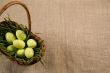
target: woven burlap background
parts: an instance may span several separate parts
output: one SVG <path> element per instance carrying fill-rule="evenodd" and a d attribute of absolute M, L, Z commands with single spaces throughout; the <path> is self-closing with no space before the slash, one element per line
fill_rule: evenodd
<path fill-rule="evenodd" d="M 30 11 L 32 19 L 32 32 L 37 32 L 42 33 L 38 35 L 40 36 L 44 39 L 47 46 L 46 54 L 44 58 L 47 62 L 44 67 L 40 62 L 34 65 L 26 67 L 17 65 L 13 63 L 4 56 L 0 56 L 0 73 L 50 73 L 110 73 L 110 0 L 20 0 L 27 5 Z M 16 5 L 8 9 L 0 19 L 1 20 L 9 14 L 10 18 L 16 21 L 25 25 L 27 22 L 25 11 L 21 7 Z M 0 8 L 1 8 L 7 3 L 13 0 L 0 0 Z"/>

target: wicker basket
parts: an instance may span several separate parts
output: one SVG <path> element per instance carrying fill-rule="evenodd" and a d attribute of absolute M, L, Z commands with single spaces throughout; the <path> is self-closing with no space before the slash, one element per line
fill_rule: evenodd
<path fill-rule="evenodd" d="M 24 3 L 22 3 L 19 1 L 14 1 L 10 2 L 3 7 L 0 11 L 0 17 L 4 11 L 8 8 L 13 5 L 17 5 L 16 4 L 20 5 L 25 9 L 27 13 L 28 25 L 28 30 L 31 31 L 31 19 L 29 11 L 27 7 Z M 7 56 L 7 58 L 8 58 L 13 61 L 16 62 L 21 65 L 31 65 L 36 63 L 40 61 L 44 54 L 45 52 L 45 50 L 46 48 L 44 44 L 41 46 L 40 52 L 41 54 L 40 53 L 41 57 L 40 59 L 38 59 L 34 58 L 30 64 L 25 64 L 25 62 L 24 61 L 20 61 L 14 60 L 16 59 L 12 57 L 11 58 L 9 54 L 5 52 L 1 49 L 0 50 L 3 54 Z M 35 38 L 34 39 L 38 41 L 42 41 L 42 39 L 35 34 L 33 34 L 31 35 Z"/>

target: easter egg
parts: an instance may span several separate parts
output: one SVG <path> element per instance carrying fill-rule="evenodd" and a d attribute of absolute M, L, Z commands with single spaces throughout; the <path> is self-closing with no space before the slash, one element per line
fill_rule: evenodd
<path fill-rule="evenodd" d="M 28 47 L 33 48 L 35 48 L 37 46 L 37 42 L 33 39 L 29 39 L 27 42 Z"/>
<path fill-rule="evenodd" d="M 6 40 L 10 43 L 11 43 L 16 39 L 13 33 L 9 32 L 7 32 L 5 36 Z"/>
<path fill-rule="evenodd" d="M 24 31 L 20 30 L 17 30 L 16 33 L 16 37 L 21 40 L 25 40 L 26 38 L 26 33 L 25 35 Z"/>
<path fill-rule="evenodd" d="M 10 52 L 17 50 L 16 49 L 13 45 L 9 45 L 7 48 L 7 51 Z"/>
<path fill-rule="evenodd" d="M 23 49 L 19 49 L 17 52 L 17 56 L 22 57 L 24 56 L 25 50 Z"/>
<path fill-rule="evenodd" d="M 31 48 L 26 48 L 25 50 L 25 54 L 26 58 L 32 58 L 34 55 L 34 50 Z"/>
<path fill-rule="evenodd" d="M 19 39 L 13 41 L 14 48 L 15 47 L 19 49 L 23 49 L 25 46 L 25 42 L 22 40 L 17 40 Z"/>

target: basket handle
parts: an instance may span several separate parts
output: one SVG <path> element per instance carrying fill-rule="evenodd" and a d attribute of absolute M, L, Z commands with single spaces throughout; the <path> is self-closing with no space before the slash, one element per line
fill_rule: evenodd
<path fill-rule="evenodd" d="M 28 24 L 28 28 L 30 32 L 31 30 L 31 20 L 30 13 L 27 7 L 24 3 L 22 3 L 19 1 L 14 1 L 7 3 L 0 11 L 0 17 L 4 11 L 9 7 L 16 4 L 20 5 L 26 10 L 27 14 Z"/>

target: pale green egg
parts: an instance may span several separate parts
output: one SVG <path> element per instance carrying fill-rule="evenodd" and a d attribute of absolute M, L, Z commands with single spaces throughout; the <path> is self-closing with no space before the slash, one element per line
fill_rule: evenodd
<path fill-rule="evenodd" d="M 17 56 L 22 57 L 24 57 L 25 50 L 23 49 L 19 49 L 17 52 Z"/>
<path fill-rule="evenodd" d="M 31 48 L 26 48 L 25 50 L 25 54 L 26 58 L 32 58 L 34 55 L 34 50 Z"/>
<path fill-rule="evenodd" d="M 26 38 L 26 33 L 25 35 L 24 31 L 20 30 L 17 30 L 16 33 L 16 37 L 21 40 L 25 40 Z"/>
<path fill-rule="evenodd" d="M 18 49 L 13 46 L 14 45 L 9 45 L 7 48 L 7 51 L 10 52 L 17 50 Z"/>
<path fill-rule="evenodd" d="M 16 39 L 13 33 L 9 32 L 8 31 L 5 35 L 6 40 L 10 43 L 11 43 Z"/>
<path fill-rule="evenodd" d="M 23 49 L 25 46 L 25 42 L 22 40 L 17 40 L 19 39 L 13 41 L 14 48 L 15 47 L 19 49 Z"/>
<path fill-rule="evenodd" d="M 29 39 L 27 42 L 28 47 L 35 48 L 37 46 L 37 42 L 33 39 Z"/>

